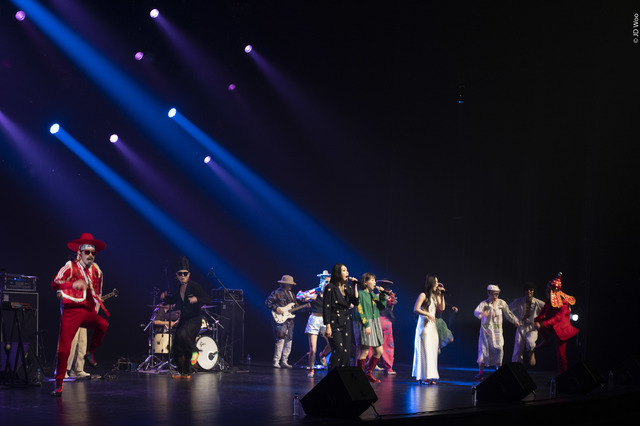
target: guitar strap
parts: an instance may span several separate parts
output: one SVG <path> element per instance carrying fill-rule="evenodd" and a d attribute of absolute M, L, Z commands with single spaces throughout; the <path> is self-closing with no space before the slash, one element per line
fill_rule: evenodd
<path fill-rule="evenodd" d="M 88 286 L 91 292 L 92 296 L 99 304 L 105 313 L 107 317 L 111 317 L 108 311 L 105 307 L 100 299 L 100 297 L 96 295 L 96 293 L 92 285 L 92 282 L 89 275 L 88 276 L 88 271 L 85 270 L 85 266 L 79 264 L 80 268 L 79 268 L 84 278 L 84 279 Z"/>

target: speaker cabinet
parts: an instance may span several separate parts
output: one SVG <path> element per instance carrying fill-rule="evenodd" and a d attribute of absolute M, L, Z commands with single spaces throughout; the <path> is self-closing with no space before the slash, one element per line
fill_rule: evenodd
<path fill-rule="evenodd" d="M 602 380 L 595 374 L 590 366 L 586 362 L 581 361 L 556 377 L 556 389 L 557 393 L 572 394 L 587 394 L 595 388 L 602 385 Z"/>
<path fill-rule="evenodd" d="M 480 401 L 503 402 L 508 402 L 519 401 L 526 396 L 538 388 L 531 378 L 522 364 L 518 363 L 507 363 L 501 367 L 477 386 L 477 399 Z"/>
<path fill-rule="evenodd" d="M 336 418 L 354 418 L 359 416 L 375 402 L 378 398 L 362 370 L 358 367 L 337 367 L 332 370 L 310 391 L 301 399 L 301 404 L 306 414 L 310 416 L 316 416 Z"/>
<path fill-rule="evenodd" d="M 217 343 L 220 356 L 231 366 L 237 365 L 242 363 L 244 359 L 244 302 L 240 301 L 237 305 L 235 302 L 217 301 L 213 303 L 218 305 L 214 310 L 215 313 L 214 317 L 220 321 L 217 332 Z"/>

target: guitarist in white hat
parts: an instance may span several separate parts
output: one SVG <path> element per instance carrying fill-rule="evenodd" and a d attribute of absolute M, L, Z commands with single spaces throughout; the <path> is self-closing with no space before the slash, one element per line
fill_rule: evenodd
<path fill-rule="evenodd" d="M 279 281 L 280 287 L 272 292 L 265 301 L 265 307 L 272 311 L 274 320 L 273 327 L 275 342 L 275 347 L 272 365 L 275 368 L 293 368 L 288 363 L 288 358 L 291 351 L 294 326 L 294 311 L 309 306 L 309 304 L 303 305 L 298 305 L 297 301 L 291 290 L 296 283 L 291 275 L 283 275 Z"/>

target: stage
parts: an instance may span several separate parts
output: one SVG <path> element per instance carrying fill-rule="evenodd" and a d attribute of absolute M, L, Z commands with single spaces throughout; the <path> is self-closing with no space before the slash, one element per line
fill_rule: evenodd
<path fill-rule="evenodd" d="M 210 424 L 237 425 L 259 424 L 280 425 L 354 424 L 400 424 L 419 423 L 455 425 L 462 424 L 559 424 L 562 419 L 571 425 L 607 422 L 625 419 L 630 413 L 638 411 L 637 401 L 640 393 L 637 386 L 622 385 L 600 386 L 586 394 L 550 394 L 549 383 L 552 372 L 529 372 L 538 390 L 518 402 L 472 402 L 472 385 L 477 382 L 474 369 L 440 368 L 441 379 L 437 385 L 420 385 L 410 376 L 410 365 L 397 365 L 397 375 L 389 376 L 380 371 L 375 374 L 382 382 L 372 386 L 379 400 L 355 419 L 335 419 L 307 416 L 300 406 L 300 416 L 293 416 L 293 400 L 296 393 L 302 398 L 327 374 L 322 370 L 314 378 L 307 378 L 304 368 L 275 369 L 266 364 L 253 364 L 246 368 L 233 368 L 226 371 L 208 371 L 193 374 L 190 379 L 173 379 L 171 375 L 100 368 L 95 369 L 97 378 L 65 383 L 62 398 L 55 398 L 48 395 L 55 387 L 48 377 L 42 387 L 0 387 L 0 413 L 3 425 L 14 424 L 98 425 L 103 424 L 187 424 L 191 425 Z M 486 371 L 485 381 L 492 371 Z"/>

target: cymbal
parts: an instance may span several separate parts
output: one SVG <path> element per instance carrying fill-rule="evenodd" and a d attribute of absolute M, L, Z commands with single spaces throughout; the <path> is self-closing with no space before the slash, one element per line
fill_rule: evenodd
<path fill-rule="evenodd" d="M 158 308 L 163 307 L 170 308 L 171 305 L 166 305 L 161 304 L 157 305 L 146 305 L 147 307 Z"/>
<path fill-rule="evenodd" d="M 204 305 L 200 308 L 203 309 L 207 309 L 217 307 L 217 305 Z"/>

